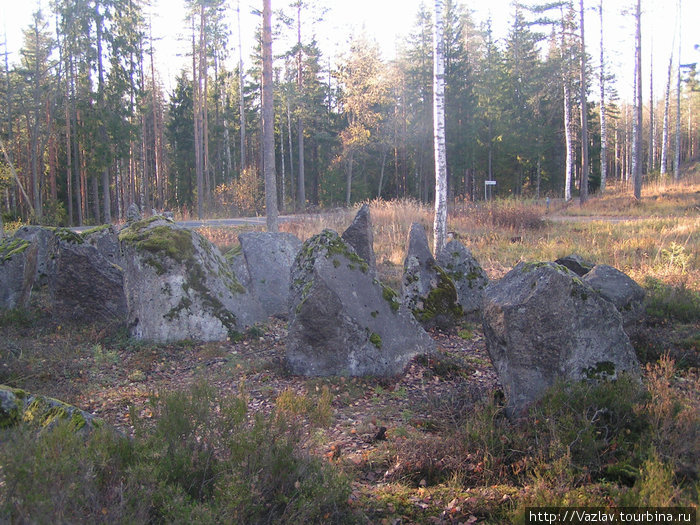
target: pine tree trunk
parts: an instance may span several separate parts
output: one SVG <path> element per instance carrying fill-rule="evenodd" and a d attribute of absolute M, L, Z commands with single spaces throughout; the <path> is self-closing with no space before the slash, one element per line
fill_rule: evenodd
<path fill-rule="evenodd" d="M 351 151 L 348 160 L 347 164 L 348 164 L 346 175 L 346 189 L 345 206 L 349 207 L 351 202 L 352 180 L 353 176 L 354 152 Z"/>
<path fill-rule="evenodd" d="M 600 190 L 601 194 L 605 192 L 607 179 L 607 127 L 605 89 L 605 67 L 603 33 L 603 0 L 600 0 L 599 10 L 600 16 L 600 107 L 600 139 L 601 143 L 600 164 L 601 181 L 600 182 Z"/>
<path fill-rule="evenodd" d="M 291 199 L 292 205 L 292 209 L 295 210 L 296 208 L 296 196 L 295 183 L 293 161 L 293 148 L 292 135 L 291 114 L 289 101 L 288 97 L 286 102 L 288 134 L 289 154 L 290 187 Z"/>
<path fill-rule="evenodd" d="M 650 93 L 649 116 L 649 134 L 648 151 L 647 172 L 652 173 L 655 168 L 655 150 L 656 146 L 655 133 L 656 129 L 655 124 L 654 98 L 653 81 L 653 42 L 652 44 L 652 49 L 650 55 Z"/>
<path fill-rule="evenodd" d="M 72 121 L 70 117 L 70 95 L 68 69 L 66 71 L 66 87 L 65 110 L 66 143 L 66 184 L 68 207 L 68 221 L 71 226 L 74 224 L 73 219 L 73 207 L 72 184 L 72 152 L 71 127 Z"/>
<path fill-rule="evenodd" d="M 297 45 L 298 49 L 297 62 L 297 68 L 298 108 L 299 114 L 297 122 L 298 156 L 298 173 L 297 180 L 298 184 L 297 201 L 299 209 L 302 211 L 306 209 L 305 183 L 304 146 L 304 130 L 302 113 L 303 109 L 303 82 L 301 32 L 301 12 L 302 2 L 298 2 L 297 7 Z"/>
<path fill-rule="evenodd" d="M 266 218 L 268 232 L 278 232 L 278 215 L 276 181 L 275 162 L 274 118 L 273 79 L 272 70 L 272 43 L 271 20 L 271 0 L 263 0 L 263 87 L 262 91 L 263 127 L 264 172 L 265 186 Z"/>
<path fill-rule="evenodd" d="M 74 131 L 72 135 L 72 142 L 71 146 L 73 150 L 73 173 L 74 193 L 77 217 L 77 226 L 83 226 L 83 216 L 81 192 L 80 159 L 78 148 L 77 131 L 77 117 L 75 85 L 75 74 L 73 61 L 71 58 L 71 94 L 70 98 L 71 104 L 71 109 L 70 118 L 72 127 Z"/>
<path fill-rule="evenodd" d="M 240 130 L 240 163 L 241 171 L 245 170 L 247 166 L 246 135 L 246 119 L 245 110 L 244 87 L 244 80 L 241 35 L 240 10 L 240 0 L 238 0 L 237 7 L 238 38 L 239 58 L 238 72 L 239 82 L 239 108 Z"/>
<path fill-rule="evenodd" d="M 447 229 L 447 178 L 445 132 L 445 94 L 444 75 L 443 0 L 435 0 L 434 27 L 434 43 L 433 102 L 434 143 L 435 165 L 435 205 L 434 228 L 434 252 L 437 256 L 446 245 Z"/>

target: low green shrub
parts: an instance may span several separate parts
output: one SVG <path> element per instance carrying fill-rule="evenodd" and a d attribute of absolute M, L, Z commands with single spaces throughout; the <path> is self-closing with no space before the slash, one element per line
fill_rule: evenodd
<path fill-rule="evenodd" d="M 597 383 L 579 382 L 560 382 L 548 390 L 542 400 L 532 408 L 529 423 L 530 431 L 535 441 L 548 447 L 545 459 L 556 460 L 566 454 L 572 474 L 593 479 L 608 478 L 615 481 L 626 483 L 633 482 L 644 457 L 645 437 L 648 433 L 649 423 L 645 413 L 638 408 L 649 398 L 647 391 L 637 378 L 624 375 L 614 381 L 602 381 Z"/>
<path fill-rule="evenodd" d="M 673 319 L 683 322 L 696 322 L 700 317 L 700 293 L 687 287 L 683 283 L 673 286 L 652 277 L 646 277 L 644 283 L 647 293 L 647 303 L 646 310 L 648 316 L 655 320 L 662 321 Z"/>
<path fill-rule="evenodd" d="M 347 479 L 318 458 L 313 458 L 299 450 L 299 432 L 282 418 L 249 417 L 244 396 L 218 397 L 209 385 L 201 383 L 186 391 L 169 393 L 153 401 L 154 420 L 141 420 L 132 412 L 135 429 L 134 438 L 128 438 L 111 429 L 98 429 L 87 435 L 77 433 L 67 424 L 61 424 L 48 431 L 40 431 L 27 424 L 0 430 L 0 522 L 63 523 L 298 523 L 353 522 L 353 514 L 346 508 L 350 489 Z"/>

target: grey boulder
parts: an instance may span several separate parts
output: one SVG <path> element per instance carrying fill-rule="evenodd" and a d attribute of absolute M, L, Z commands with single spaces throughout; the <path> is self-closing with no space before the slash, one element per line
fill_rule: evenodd
<path fill-rule="evenodd" d="M 341 237 L 347 243 L 352 246 L 356 253 L 369 265 L 369 269 L 372 274 L 376 276 L 376 258 L 373 246 L 373 228 L 370 213 L 370 209 L 367 204 L 363 204 L 350 225 L 343 233 Z"/>
<path fill-rule="evenodd" d="M 125 285 L 128 308 L 128 324 L 131 335 L 137 338 L 161 342 L 167 342 L 186 339 L 201 341 L 213 341 L 226 340 L 263 319 L 262 310 L 257 300 L 240 284 L 217 248 L 197 232 L 177 226 L 173 222 L 160 217 L 152 217 L 132 223 L 119 234 L 124 259 Z"/>
<path fill-rule="evenodd" d="M 642 317 L 644 309 L 645 290 L 627 275 L 613 267 L 606 265 L 597 265 L 584 276 L 582 280 L 590 286 L 606 299 L 613 303 L 622 316 L 625 325 L 630 325 Z"/>
<path fill-rule="evenodd" d="M 49 249 L 50 257 L 48 285 L 53 311 L 58 317 L 76 320 L 124 321 L 127 311 L 124 289 L 124 277 L 122 268 L 107 259 L 92 245 L 86 242 L 82 236 L 68 229 L 56 229 Z"/>
<path fill-rule="evenodd" d="M 579 255 L 574 253 L 556 260 L 555 263 L 562 265 L 581 277 L 590 271 L 596 264 L 585 259 Z"/>
<path fill-rule="evenodd" d="M 53 239 L 55 228 L 50 228 L 32 225 L 26 225 L 19 228 L 14 234 L 14 238 L 29 241 L 37 246 L 37 257 L 36 272 L 37 284 L 46 284 L 50 267 L 49 248 Z"/>
<path fill-rule="evenodd" d="M 141 220 L 142 216 L 141 211 L 139 207 L 136 203 L 131 203 L 128 207 L 126 213 L 126 217 L 127 225 Z"/>
<path fill-rule="evenodd" d="M 112 225 L 105 225 L 86 231 L 82 235 L 86 242 L 94 247 L 108 260 L 113 263 L 120 265 L 122 264 L 121 254 L 118 233 L 119 233 L 116 227 Z"/>
<path fill-rule="evenodd" d="M 483 290 L 488 284 L 488 277 L 469 249 L 457 240 L 451 240 L 439 253 L 437 259 L 438 265 L 443 268 L 455 285 L 459 304 L 466 314 L 481 310 Z"/>
<path fill-rule="evenodd" d="M 614 379 L 622 372 L 638 374 L 639 366 L 632 346 L 622 327 L 622 318 L 612 303 L 603 298 L 573 273 L 556 263 L 520 263 L 499 281 L 489 285 L 484 292 L 483 323 L 488 352 L 506 394 L 508 415 L 519 415 L 559 378 L 570 380 Z"/>
<path fill-rule="evenodd" d="M 457 291 L 454 283 L 447 273 L 437 263 L 431 254 L 426 233 L 422 225 L 418 223 L 413 223 L 409 233 L 409 239 L 406 257 L 404 261 L 404 270 L 402 282 L 403 302 L 421 324 L 427 329 L 435 328 L 448 329 L 456 325 L 462 316 L 463 312 L 458 300 Z"/>
<path fill-rule="evenodd" d="M 382 285 L 372 277 L 368 264 L 333 230 L 325 230 L 305 242 L 294 263 L 291 274 L 290 305 L 290 320 L 285 359 L 294 374 L 321 376 L 338 375 L 349 376 L 393 376 L 401 373 L 414 356 L 431 352 L 434 348 L 433 341 L 400 303 L 394 291 Z"/>
<path fill-rule="evenodd" d="M 245 264 L 245 268 L 242 272 L 245 276 L 244 287 L 248 283 L 247 288 L 259 301 L 266 317 L 273 316 L 286 317 L 288 313 L 288 304 L 291 268 L 297 254 L 301 248 L 302 242 L 294 235 L 290 233 L 256 232 L 240 233 L 241 256 Z"/>
<path fill-rule="evenodd" d="M 0 240 L 0 309 L 26 308 L 29 303 L 31 293 L 37 274 L 36 270 L 38 258 L 38 245 L 29 241 L 19 238 L 5 238 Z"/>

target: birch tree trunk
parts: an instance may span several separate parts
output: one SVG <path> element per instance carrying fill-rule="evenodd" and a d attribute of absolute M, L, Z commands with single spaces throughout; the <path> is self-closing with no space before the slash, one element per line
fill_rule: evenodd
<path fill-rule="evenodd" d="M 571 124 L 570 91 L 568 83 L 568 78 L 565 78 L 563 87 L 564 91 L 564 125 L 566 152 L 565 175 L 565 201 L 569 202 L 572 198 L 571 192 L 573 169 L 573 141 L 571 129 Z"/>
<path fill-rule="evenodd" d="M 587 99 L 586 55 L 585 44 L 584 19 L 584 7 L 583 0 L 580 0 L 580 50 L 581 54 L 580 63 L 580 93 L 581 115 L 581 137 L 582 159 L 582 167 L 580 187 L 580 204 L 584 204 L 588 198 L 588 178 L 589 162 L 588 139 Z"/>
<path fill-rule="evenodd" d="M 443 0 L 435 0 L 435 7 L 433 33 L 434 64 L 433 73 L 433 118 L 434 140 L 435 176 L 435 205 L 434 228 L 434 251 L 437 256 L 446 244 L 447 228 L 447 177 L 445 131 L 445 101 L 444 68 L 443 13 Z"/>
<path fill-rule="evenodd" d="M 247 168 L 246 147 L 246 127 L 245 102 L 243 92 L 243 84 L 244 80 L 243 69 L 242 48 L 241 37 L 240 10 L 240 0 L 239 0 L 237 6 L 238 36 L 239 58 L 239 66 L 238 70 L 239 76 L 239 105 L 240 127 L 240 152 L 241 172 Z"/>
<path fill-rule="evenodd" d="M 670 95 L 671 78 L 673 58 L 672 53 L 669 61 L 665 97 L 662 136 L 662 144 L 660 166 L 660 175 L 662 176 L 666 175 L 667 170 L 669 139 L 669 117 Z"/>
<path fill-rule="evenodd" d="M 573 140 L 571 126 L 571 96 L 569 83 L 570 79 L 568 62 L 569 62 L 567 42 L 566 39 L 566 24 L 562 5 L 561 10 L 562 23 L 560 43 L 561 47 L 562 69 L 564 116 L 565 146 L 566 151 L 565 174 L 565 184 L 564 197 L 566 202 L 570 201 L 572 197 L 571 192 L 573 173 L 573 161 L 574 157 L 573 150 Z"/>
<path fill-rule="evenodd" d="M 271 5 L 271 0 L 263 0 L 263 84 L 262 88 L 263 132 L 264 177 L 265 183 L 266 218 L 268 232 L 278 232 L 278 215 L 276 181 L 275 164 L 274 118 L 272 60 Z"/>
<path fill-rule="evenodd" d="M 600 20 L 600 113 L 601 151 L 600 156 L 601 160 L 600 169 L 601 176 L 600 189 L 601 194 L 605 192 L 607 177 L 607 126 L 606 117 L 605 94 L 605 61 L 604 52 L 603 29 L 603 0 L 600 0 L 599 8 Z"/>

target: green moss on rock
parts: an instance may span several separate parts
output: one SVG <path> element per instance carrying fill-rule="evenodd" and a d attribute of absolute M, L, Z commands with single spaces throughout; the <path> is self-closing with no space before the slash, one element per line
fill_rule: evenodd
<path fill-rule="evenodd" d="M 369 341 L 378 349 L 382 349 L 382 340 L 380 335 L 374 332 L 372 332 L 369 337 Z"/>
<path fill-rule="evenodd" d="M 185 263 L 193 259 L 195 251 L 191 232 L 186 230 L 164 225 L 156 226 L 152 228 L 139 227 L 141 220 L 119 234 L 119 240 L 124 243 L 132 245 L 138 250 L 166 256 L 180 263 Z"/>
<path fill-rule="evenodd" d="M 87 230 L 81 233 L 81 235 L 84 239 L 93 234 L 107 230 L 112 226 L 109 224 L 103 224 Z"/>
<path fill-rule="evenodd" d="M 445 315 L 457 318 L 461 317 L 463 313 L 462 309 L 458 302 L 456 288 L 453 281 L 445 271 L 439 266 L 435 264 L 434 268 L 437 272 L 438 280 L 437 286 L 433 288 L 423 302 L 422 308 L 414 309 L 413 313 L 421 323 L 427 323 L 431 321 L 438 315 Z"/>
<path fill-rule="evenodd" d="M 74 244 L 83 244 L 85 241 L 83 237 L 79 234 L 67 228 L 57 228 L 54 233 L 61 241 Z"/>
<path fill-rule="evenodd" d="M 23 252 L 32 244 L 26 240 L 17 238 L 17 239 L 8 238 L 8 239 L 0 241 L 0 262 L 4 262 L 10 260 L 14 256 Z"/>
<path fill-rule="evenodd" d="M 602 362 L 597 362 L 595 366 L 588 367 L 583 371 L 583 375 L 587 378 L 593 380 L 611 378 L 615 377 L 616 373 L 616 368 L 614 363 L 610 361 L 600 361 Z"/>
<path fill-rule="evenodd" d="M 398 294 L 390 287 L 380 283 L 382 288 L 382 296 L 384 300 L 388 302 L 390 307 L 393 312 L 397 312 L 399 309 L 401 304 L 398 298 Z"/>

